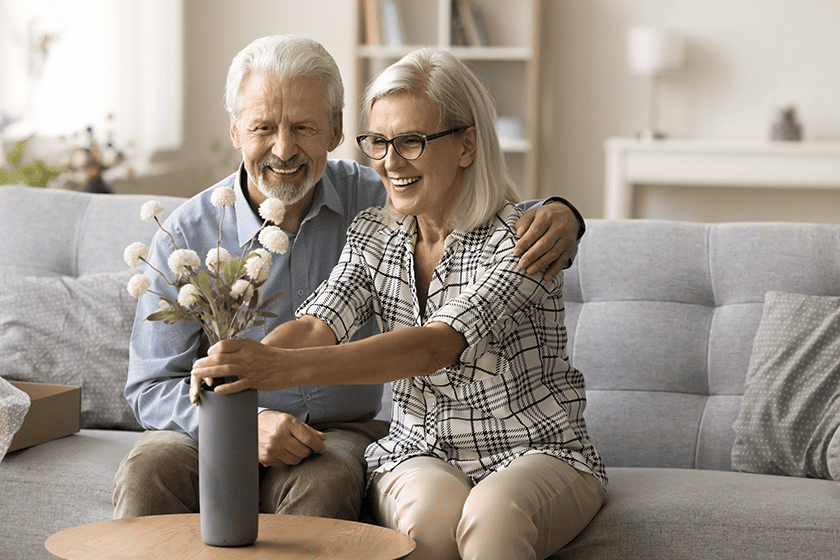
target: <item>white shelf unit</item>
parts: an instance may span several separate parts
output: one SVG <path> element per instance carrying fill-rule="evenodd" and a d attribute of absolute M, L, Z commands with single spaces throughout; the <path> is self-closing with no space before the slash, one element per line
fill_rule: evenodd
<path fill-rule="evenodd" d="M 643 185 L 662 185 L 670 187 L 704 186 L 722 188 L 743 187 L 761 189 L 817 189 L 840 190 L 840 143 L 816 142 L 796 142 L 697 140 L 672 139 L 646 142 L 630 138 L 610 138 L 605 143 L 606 158 L 604 218 L 610 220 L 634 218 L 634 195 L 636 187 Z"/>
<path fill-rule="evenodd" d="M 499 116 L 516 118 L 522 124 L 523 134 L 522 138 L 500 138 L 510 173 L 524 198 L 535 198 L 540 194 L 537 187 L 538 89 L 540 0 L 471 0 L 482 12 L 489 41 L 487 46 L 461 46 L 452 44 L 451 24 L 453 11 L 452 0 L 394 0 L 400 15 L 403 45 L 388 44 L 370 45 L 365 43 L 364 18 L 361 14 L 358 19 L 359 37 L 355 53 L 354 97 L 358 105 L 368 81 L 378 72 L 410 52 L 422 47 L 448 50 L 471 67 L 487 87 L 495 101 Z M 345 130 L 354 138 L 363 120 L 357 112 L 344 118 L 352 117 L 352 121 Z M 357 0 L 360 10 L 367 0 Z M 357 151 L 358 160 L 364 161 L 364 156 Z"/>

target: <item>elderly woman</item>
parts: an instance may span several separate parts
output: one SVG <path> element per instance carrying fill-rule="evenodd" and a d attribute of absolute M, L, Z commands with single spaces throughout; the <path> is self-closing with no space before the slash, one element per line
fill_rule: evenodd
<path fill-rule="evenodd" d="M 604 464 L 588 439 L 583 416 L 586 401 L 583 376 L 566 362 L 562 274 L 552 281 L 522 272 L 513 253 L 516 221 L 520 215 L 494 127 L 495 109 L 485 89 L 466 66 L 448 53 L 420 49 L 385 70 L 369 85 L 364 102 L 370 130 L 356 139 L 384 181 L 388 196 L 387 206 L 362 212 L 350 227 L 341 260 L 329 277 L 298 311 L 298 320 L 279 326 L 259 345 L 249 340 L 220 342 L 193 368 L 193 389 L 204 379 L 234 375 L 240 379 L 215 388 L 223 394 L 251 387 L 270 391 L 300 385 L 393 382 L 394 404 L 389 435 L 368 447 L 369 492 L 379 522 L 411 535 L 418 545 L 411 558 L 518 559 L 545 558 L 563 546 L 587 525 L 606 499 Z M 353 332 L 373 315 L 379 320 L 384 333 L 361 341 L 348 342 Z"/>

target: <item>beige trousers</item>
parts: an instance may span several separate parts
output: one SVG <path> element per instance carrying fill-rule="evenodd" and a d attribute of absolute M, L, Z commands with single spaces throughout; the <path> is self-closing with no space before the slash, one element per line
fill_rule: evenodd
<path fill-rule="evenodd" d="M 591 520 L 606 501 L 606 491 L 594 476 L 577 470 L 558 458 L 544 454 L 531 454 L 516 459 L 507 467 L 488 476 L 476 485 L 460 470 L 436 458 L 416 457 L 400 463 L 394 470 L 376 475 L 370 490 L 373 507 L 379 523 L 407 534 L 415 540 L 417 549 L 407 558 L 436 560 L 457 559 L 541 560 L 551 555 L 575 537 Z"/>

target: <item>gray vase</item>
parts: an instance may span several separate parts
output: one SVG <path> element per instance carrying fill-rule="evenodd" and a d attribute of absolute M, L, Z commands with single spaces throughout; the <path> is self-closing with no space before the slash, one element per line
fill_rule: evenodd
<path fill-rule="evenodd" d="M 199 410 L 199 475 L 200 521 L 202 540 L 208 545 L 228 547 L 251 545 L 256 541 L 258 534 L 259 508 L 259 469 L 257 439 L 257 390 L 250 389 L 239 393 L 224 395 L 208 390 L 201 391 Z"/>

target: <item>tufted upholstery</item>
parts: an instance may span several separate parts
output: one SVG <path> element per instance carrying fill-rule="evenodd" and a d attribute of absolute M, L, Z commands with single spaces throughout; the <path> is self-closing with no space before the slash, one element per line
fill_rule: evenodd
<path fill-rule="evenodd" d="M 0 273 L 23 276 L 66 276 L 77 277 L 95 273 L 121 271 L 127 269 L 123 259 L 123 249 L 134 241 L 149 242 L 158 228 L 157 223 L 140 221 L 140 206 L 151 198 L 161 201 L 167 210 L 161 216 L 161 220 L 183 202 L 184 198 L 141 195 L 92 195 L 85 193 L 18 186 L 2 186 L 0 190 L 0 228 L 4 250 L 0 252 Z"/>
<path fill-rule="evenodd" d="M 840 295 L 840 226 L 784 223 L 745 224 L 706 224 L 652 221 L 591 221 L 575 262 L 565 275 L 566 322 L 569 335 L 568 353 L 573 364 L 585 374 L 589 402 L 585 415 L 590 435 L 608 467 L 667 467 L 729 470 L 734 433 L 731 426 L 737 416 L 753 340 L 761 316 L 765 291 L 778 290 L 820 295 Z"/>

